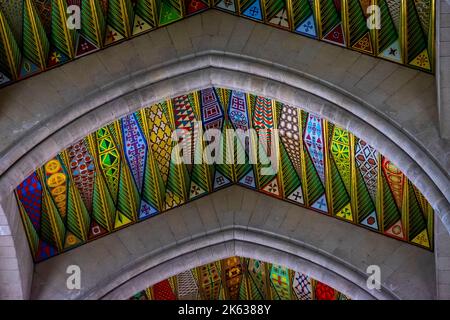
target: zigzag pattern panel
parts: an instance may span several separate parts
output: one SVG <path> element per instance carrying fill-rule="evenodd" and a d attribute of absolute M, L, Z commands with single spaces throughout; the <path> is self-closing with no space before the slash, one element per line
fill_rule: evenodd
<path fill-rule="evenodd" d="M 144 108 L 106 125 L 73 144 L 45 163 L 19 185 L 16 190 L 18 204 L 35 261 L 41 261 L 153 216 L 230 185 L 235 184 L 329 215 L 382 234 L 431 250 L 433 249 L 433 210 L 423 195 L 394 164 L 367 143 L 346 130 L 318 116 L 268 98 L 222 88 L 208 88 L 172 98 Z M 283 299 L 287 294 L 282 287 L 272 281 L 272 287 L 261 288 L 253 282 L 262 277 L 258 265 L 252 263 L 250 276 L 238 278 L 240 282 L 247 281 L 246 291 L 221 292 L 211 279 L 199 286 L 199 295 L 250 296 L 267 295 L 266 289 Z M 230 266 L 216 266 L 207 272 L 211 278 L 219 270 Z M 198 160 L 190 163 L 183 161 L 183 154 Z M 259 148 L 262 141 L 274 143 L 266 148 Z M 174 136 L 176 129 L 184 130 L 182 135 Z M 299 291 L 291 291 L 288 295 L 302 295 Z M 268 163 L 271 170 L 263 172 Z"/>
<path fill-rule="evenodd" d="M 0 86 L 6 85 L 70 61 L 103 48 L 150 31 L 212 8 L 247 18 L 303 35 L 398 63 L 430 73 L 434 73 L 435 57 L 435 45 L 434 41 L 435 27 L 435 0 L 298 0 L 294 1 L 280 0 L 215 0 L 210 2 L 205 0 L 61 0 L 0 1 Z M 79 6 L 81 11 L 81 30 L 69 29 L 66 22 L 71 16 L 67 11 L 67 7 L 72 5 Z M 374 20 L 370 7 L 372 3 L 380 7 L 380 29 L 369 29 L 367 23 Z"/>
<path fill-rule="evenodd" d="M 194 300 L 216 300 L 225 298 L 231 300 L 350 300 L 351 298 L 327 285 L 303 273 L 289 269 L 283 266 L 269 263 L 255 259 L 238 257 L 232 257 L 191 269 L 164 280 L 132 296 L 128 300 L 184 300 L 188 298 Z M 220 270 L 217 265 L 226 266 Z M 194 278 L 196 274 L 200 276 Z"/>

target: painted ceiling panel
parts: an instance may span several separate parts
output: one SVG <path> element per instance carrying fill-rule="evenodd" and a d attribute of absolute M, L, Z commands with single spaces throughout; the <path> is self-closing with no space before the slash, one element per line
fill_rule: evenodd
<path fill-rule="evenodd" d="M 433 250 L 433 210 L 422 194 L 394 164 L 364 141 L 342 128 L 318 116 L 267 98 L 233 90 L 218 88 L 210 88 L 193 92 L 146 107 L 100 128 L 46 162 L 17 187 L 16 195 L 33 256 L 37 263 L 119 229 L 146 219 L 230 185 L 237 184 L 318 212 L 427 249 Z M 234 140 L 227 129 L 236 134 L 237 130 L 254 129 L 254 140 L 239 135 Z M 214 129 L 223 136 L 212 140 L 207 129 Z M 279 142 L 260 147 L 269 141 Z M 185 157 L 195 160 L 186 162 Z M 205 134 L 199 134 L 201 128 Z"/>
<path fill-rule="evenodd" d="M 349 297 L 331 287 L 300 272 L 289 269 L 283 266 L 254 259 L 238 257 L 232 257 L 194 268 L 164 280 L 134 295 L 130 300 L 238 300 L 351 300 Z"/>
<path fill-rule="evenodd" d="M 297 33 L 308 37 L 327 42 L 428 72 L 434 73 L 435 0 L 429 0 L 264 0 L 85 0 L 0 0 L 0 86 L 17 81 L 116 43 L 180 20 L 208 9 L 213 8 Z M 79 6 L 81 13 L 81 29 L 70 29 L 66 23 L 73 15 L 72 11 L 67 12 L 67 8 L 73 5 Z M 374 21 L 375 12 L 370 9 L 372 4 L 379 7 L 380 29 L 372 29 L 368 27 L 368 21 Z"/>

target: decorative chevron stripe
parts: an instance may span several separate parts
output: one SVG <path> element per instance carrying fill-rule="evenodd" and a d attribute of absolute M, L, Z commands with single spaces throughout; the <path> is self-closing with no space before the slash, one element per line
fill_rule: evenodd
<path fill-rule="evenodd" d="M 132 32 L 132 27 L 134 18 L 132 5 L 130 0 L 109 0 L 108 14 L 108 18 L 107 20 L 109 25 L 115 30 L 119 32 L 122 36 L 126 37 L 130 37 Z"/>
<path fill-rule="evenodd" d="M 2 11 L 0 9 L 0 70 L 7 75 L 10 79 L 16 80 L 18 76 L 19 72 L 21 58 L 21 54 L 19 48 L 11 30 Z"/>
<path fill-rule="evenodd" d="M 75 45 L 74 47 L 75 39 L 75 30 L 70 30 L 67 26 L 66 22 L 68 18 L 67 11 L 67 3 L 63 0 L 52 0 L 52 13 L 51 30 L 52 28 L 51 37 L 52 43 L 63 53 L 70 58 L 74 58 L 75 54 Z"/>
<path fill-rule="evenodd" d="M 305 36 L 321 40 L 427 72 L 433 73 L 435 50 L 432 37 L 435 27 L 434 9 L 436 1 L 427 0 L 271 0 L 127 0 L 3 0 L 0 4 L 0 86 L 15 82 L 37 73 L 96 51 L 101 48 L 174 22 L 213 7 L 242 16 L 280 27 Z M 381 28 L 372 33 L 366 26 L 367 8 L 371 4 L 377 4 L 381 11 Z M 71 30 L 65 25 L 69 14 L 65 11 L 69 5 L 79 5 L 81 9 L 81 31 Z"/>
<path fill-rule="evenodd" d="M 189 123 L 185 123 L 185 125 L 189 125 L 189 130 L 191 134 L 192 142 L 192 159 L 193 163 L 191 173 L 191 187 L 190 193 L 191 197 L 199 196 L 200 194 L 211 191 L 209 180 L 210 180 L 211 168 L 205 163 L 196 163 L 198 159 L 202 159 L 203 155 L 203 142 L 200 137 L 201 133 L 200 128 L 195 128 L 195 123 L 191 121 Z M 200 112 L 200 108 L 199 95 L 195 94 L 189 94 L 189 103 L 191 106 L 194 121 L 198 121 L 201 119 Z"/>
<path fill-rule="evenodd" d="M 280 143 L 281 170 L 282 173 L 283 189 L 285 197 L 287 197 L 293 193 L 301 184 L 300 179 L 291 161 L 288 156 L 283 143 Z"/>
<path fill-rule="evenodd" d="M 119 121 L 115 121 L 113 124 L 109 125 L 112 136 L 115 146 L 119 146 L 118 149 L 121 161 L 117 164 L 120 177 L 119 178 L 116 223 L 117 228 L 117 217 L 120 221 L 120 227 L 127 222 L 129 223 L 137 221 L 137 217 L 139 210 L 139 192 L 137 187 L 133 180 L 132 174 L 133 166 L 136 170 L 134 171 L 139 171 L 138 165 L 129 166 L 131 165 L 126 162 L 121 160 L 127 158 L 125 154 L 127 148 L 120 147 L 120 142 L 126 139 L 122 136 L 127 132 L 123 132 Z M 130 144 L 130 139 L 128 139 L 127 144 Z M 132 156 L 129 152 L 127 156 Z M 122 215 L 126 217 L 125 221 Z M 126 221 L 127 218 L 130 222 Z"/>
<path fill-rule="evenodd" d="M 16 190 L 16 194 L 19 201 L 24 211 L 28 218 L 31 222 L 34 229 L 39 232 L 41 227 L 41 216 L 40 218 L 42 207 L 42 185 L 36 173 L 33 173 L 18 186 Z"/>
<path fill-rule="evenodd" d="M 102 175 L 97 174 L 95 179 L 93 199 L 93 211 L 92 216 L 98 224 L 100 224 L 102 227 L 110 232 L 113 230 L 114 226 L 115 209 L 115 205 L 113 200 L 108 190 L 105 182 Z"/>
<path fill-rule="evenodd" d="M 355 174 L 357 175 L 356 180 L 357 178 L 357 200 L 359 221 L 360 223 L 368 217 L 371 213 L 375 211 L 375 206 L 370 195 L 366 185 L 365 186 L 364 180 L 360 172 L 359 171 Z"/>
<path fill-rule="evenodd" d="M 41 69 L 45 69 L 49 52 L 49 42 L 45 31 L 32 0 L 24 0 L 24 13 L 23 46 L 23 51 L 24 55 Z"/>
<path fill-rule="evenodd" d="M 245 150 L 239 137 L 237 137 L 234 142 L 234 158 L 236 179 L 238 181 L 242 179 L 252 168 L 252 166 L 249 161 L 249 157 Z M 243 162 L 239 159 L 245 159 L 245 163 L 241 163 L 239 162 Z"/>
<path fill-rule="evenodd" d="M 414 0 L 415 6 L 424 32 L 426 37 L 428 37 L 429 32 L 430 20 L 433 11 L 432 4 L 432 0 Z"/>
<path fill-rule="evenodd" d="M 247 275 L 245 274 L 244 273 L 243 278 L 241 284 L 239 288 L 239 300 L 248 300 L 249 298 L 249 292 Z"/>
<path fill-rule="evenodd" d="M 379 0 L 378 4 L 380 8 L 381 21 L 382 28 L 378 32 L 378 44 L 379 52 L 383 52 L 385 50 L 394 42 L 398 39 L 398 34 L 393 20 L 389 12 L 389 9 L 386 3 L 386 0 Z"/>
<path fill-rule="evenodd" d="M 426 199 L 423 195 L 417 188 L 416 186 L 413 186 L 413 189 L 415 193 L 417 199 L 419 203 L 421 209 L 424 214 L 424 215 L 428 220 L 428 210 L 429 204 Z"/>
<path fill-rule="evenodd" d="M 270 163 L 269 154 L 269 149 L 264 149 L 263 145 L 261 145 L 261 141 L 266 141 L 266 148 L 270 148 L 274 138 L 272 130 L 274 127 L 274 118 L 271 100 L 267 98 L 256 96 L 254 105 L 252 102 L 253 118 L 253 127 L 256 131 L 259 139 L 256 146 L 258 158 L 257 173 L 260 187 L 265 187 L 277 174 L 268 174 L 262 175 L 261 171 L 263 167 L 262 163 L 268 164 Z M 267 169 L 270 165 L 264 165 Z"/>
<path fill-rule="evenodd" d="M 254 279 L 249 275 L 247 276 L 247 280 L 249 283 L 249 299 L 254 300 L 263 300 L 264 298 L 263 294 L 260 291 Z"/>
<path fill-rule="evenodd" d="M 228 111 L 228 116 L 229 120 L 235 129 L 239 129 L 246 133 L 250 126 L 247 109 L 247 100 L 244 93 L 235 91 L 232 91 L 227 95 L 229 100 Z M 252 150 L 245 150 L 243 143 L 245 143 L 245 137 L 240 137 L 236 135 L 235 141 L 230 141 L 234 146 L 234 154 L 236 181 L 241 181 L 251 170 L 251 175 L 253 175 L 252 166 L 250 163 L 249 152 Z M 255 181 L 247 181 L 245 185 L 253 185 Z M 249 144 L 248 148 L 254 149 L 254 145 Z M 249 179 L 254 180 L 254 176 L 246 178 Z M 245 163 L 242 163 L 242 159 L 244 159 Z"/>
<path fill-rule="evenodd" d="M 156 26 L 155 10 L 153 6 L 153 0 L 138 0 L 135 6 L 135 10 L 136 14 L 146 21 L 152 28 Z"/>
<path fill-rule="evenodd" d="M 325 185 L 325 156 L 324 143 L 325 143 L 323 119 L 320 118 L 312 114 L 309 114 L 308 117 L 303 138 L 306 147 L 317 172 L 323 184 Z"/>
<path fill-rule="evenodd" d="M 395 200 L 391 192 L 388 184 L 384 175 L 382 175 L 383 200 L 383 220 L 384 230 L 387 230 L 395 224 L 401 217 L 401 215 L 396 205 Z"/>
<path fill-rule="evenodd" d="M 332 187 L 332 191 L 333 207 L 334 213 L 338 213 L 344 206 L 350 202 L 350 198 L 342 179 L 336 166 L 334 159 L 331 159 L 330 164 L 331 162 L 331 173 Z"/>
<path fill-rule="evenodd" d="M 168 179 L 170 159 L 171 159 L 172 147 L 172 125 L 169 120 L 168 110 L 166 101 L 163 103 L 154 105 L 146 109 L 146 118 L 148 129 L 148 141 L 152 151 L 154 159 L 164 184 L 166 184 Z"/>
<path fill-rule="evenodd" d="M 287 105 L 276 104 L 283 110 L 277 111 L 277 119 L 279 119 L 278 125 L 280 138 L 282 142 L 297 173 L 301 176 L 301 148 L 300 144 L 301 140 L 301 135 L 299 125 L 299 116 L 300 110 L 294 107 Z"/>
<path fill-rule="evenodd" d="M 222 300 L 226 299 L 241 300 L 332 300 L 338 299 L 343 300 L 349 300 L 349 298 L 336 290 L 304 274 L 280 265 L 271 264 L 257 260 L 235 256 L 182 272 L 133 295 L 129 300 L 171 300 L 175 299 L 182 300 L 190 299 L 211 300 Z M 259 265 L 258 277 L 251 266 Z M 223 265 L 223 273 L 218 269 L 217 264 Z M 241 262 L 236 264 L 230 264 L 229 260 Z"/>
<path fill-rule="evenodd" d="M 336 26 L 341 22 L 340 12 L 338 12 L 338 11 L 333 0 L 319 0 L 320 16 L 322 24 L 322 36 L 326 35 L 327 34 Z"/>
<path fill-rule="evenodd" d="M 250 278 L 255 285 L 251 287 L 256 287 L 257 293 L 252 293 L 255 295 L 259 295 L 263 297 L 267 295 L 267 280 L 266 263 L 259 260 L 249 259 L 247 262 L 247 270 Z"/>
<path fill-rule="evenodd" d="M 320 196 L 324 194 L 325 190 L 311 160 L 309 154 L 304 147 L 305 160 L 306 164 L 306 175 L 308 195 L 308 200 L 309 204 L 313 204 L 317 200 L 318 200 Z"/>
<path fill-rule="evenodd" d="M 347 0 L 348 10 L 348 19 L 350 34 L 350 45 L 352 46 L 356 44 L 368 31 L 366 19 L 364 14 L 363 9 L 359 1 L 360 0 Z"/>
<path fill-rule="evenodd" d="M 135 185 L 132 181 L 131 174 L 128 168 L 122 162 L 120 173 L 121 177 L 120 178 L 118 200 L 117 205 L 117 209 L 129 219 L 136 222 L 139 205 L 139 198 L 137 190 Z"/>
<path fill-rule="evenodd" d="M 41 236 L 44 241 L 56 247 L 60 253 L 63 249 L 64 237 L 66 230 L 62 219 L 49 193 L 45 187 L 43 189 L 42 213 L 41 220 Z M 42 168 L 40 171 L 40 181 L 44 175 Z"/>
<path fill-rule="evenodd" d="M 408 182 L 408 196 L 409 208 L 408 213 L 409 211 L 409 226 L 410 224 L 409 233 L 409 239 L 412 240 L 418 235 L 425 229 L 427 228 L 427 225 L 425 216 L 420 208 L 419 203 L 417 199 L 411 182 Z"/>
<path fill-rule="evenodd" d="M 72 178 L 88 211 L 88 212 L 92 213 L 92 199 L 94 184 L 95 166 L 94 159 L 88 150 L 88 149 L 84 140 L 80 140 L 68 149 L 69 161 L 69 167 L 71 172 Z"/>
<path fill-rule="evenodd" d="M 115 206 L 114 201 L 109 192 L 103 177 L 103 175 L 98 172 L 95 175 L 94 183 L 93 198 L 93 203 L 92 216 L 99 225 L 104 229 L 108 231 L 112 231 L 114 226 Z M 93 158 L 96 159 L 96 167 L 99 168 L 100 164 L 96 143 L 96 133 L 93 133 L 86 138 L 90 155 L 97 155 Z"/>
<path fill-rule="evenodd" d="M 67 228 L 72 234 L 70 235 L 66 235 L 66 242 L 65 246 L 71 246 L 85 242 L 88 240 L 90 221 L 89 213 L 74 183 L 72 174 L 68 174 L 69 179 L 68 186 L 67 218 L 66 223 Z M 61 154 L 61 158 L 63 159 L 64 167 L 67 168 L 70 162 L 68 152 L 66 151 Z M 79 238 L 75 240 L 75 236 Z M 69 170 L 65 169 L 68 173 Z"/>
<path fill-rule="evenodd" d="M 159 211 L 163 211 L 164 207 L 163 205 L 165 197 L 164 182 L 161 177 L 161 176 L 157 170 L 154 158 L 152 152 L 148 152 L 147 157 L 142 196 L 143 200 L 150 204 Z"/>
<path fill-rule="evenodd" d="M 67 228 L 83 242 L 87 241 L 88 237 L 90 222 L 89 214 L 82 201 L 80 197 L 78 192 L 75 191 L 74 187 L 71 183 L 69 186 L 69 194 L 67 216 Z M 69 243 L 70 246 L 75 243 Z"/>
<path fill-rule="evenodd" d="M 398 168 L 365 142 L 326 120 L 273 100 L 227 89 L 208 88 L 159 103 L 125 116 L 99 129 L 58 154 L 19 185 L 16 191 L 18 204 L 35 261 L 43 260 L 100 237 L 118 229 L 161 213 L 216 190 L 234 184 L 239 184 L 287 201 L 360 225 L 421 247 L 432 250 L 434 213 L 431 206 Z M 276 151 L 278 171 L 265 175 L 260 169 L 267 158 L 262 151 L 256 164 L 251 162 L 243 143 L 231 135 L 224 135 L 214 143 L 216 159 L 224 159 L 225 163 L 194 163 L 189 171 L 184 163 L 180 163 L 179 141 L 172 141 L 172 131 L 176 128 L 187 128 L 191 133 L 194 120 L 201 118 L 204 129 L 208 125 L 224 132 L 229 129 L 256 129 L 264 140 L 269 137 L 260 130 L 267 128 L 279 128 L 281 140 Z M 200 296 L 229 297 L 268 295 L 277 298 L 296 298 L 298 292 L 291 290 L 288 295 L 279 283 L 271 283 L 259 264 L 248 265 L 250 276 L 243 278 L 229 277 L 228 281 L 236 281 L 244 286 L 225 291 L 219 280 L 212 286 L 200 286 Z M 267 278 L 263 287 L 252 285 L 252 281 L 260 281 Z M 195 156 L 203 152 L 202 148 L 194 146 Z M 238 164 L 239 155 L 244 155 L 245 163 Z M 173 278 L 172 289 L 177 289 L 177 278 Z M 253 140 L 249 147 L 255 150 L 257 146 Z M 289 274 L 289 284 L 293 281 L 293 274 Z"/>
<path fill-rule="evenodd" d="M 313 14 L 313 10 L 311 6 L 311 4 L 309 0 L 298 0 L 296 1 L 292 1 L 292 9 L 294 25 L 294 29 L 297 29 L 301 24 L 304 21 Z"/>
<path fill-rule="evenodd" d="M 231 157 L 232 147 L 232 141 L 228 141 L 228 140 L 225 134 L 223 134 L 220 142 L 219 150 L 218 159 L 223 159 L 222 163 L 218 164 L 217 162 L 214 167 L 230 181 L 234 181 L 234 165 L 227 163 L 227 158 Z M 231 124 L 227 121 L 225 121 L 223 131 L 224 133 L 228 129 L 232 128 Z"/>
<path fill-rule="evenodd" d="M 83 1 L 83 5 L 81 15 L 81 31 L 84 36 L 96 46 L 99 48 L 103 47 L 104 40 L 106 29 L 106 24 L 103 12 L 101 6 L 97 0 L 87 0 Z"/>
<path fill-rule="evenodd" d="M 400 0 L 383 0 L 385 1 L 388 8 L 396 29 L 399 34 L 401 32 L 400 27 L 401 29 L 401 19 L 402 19 L 401 15 L 402 5 L 402 1 Z"/>
<path fill-rule="evenodd" d="M 265 2 L 266 14 L 266 18 L 267 20 L 271 20 L 273 18 L 282 10 L 286 8 L 285 0 L 266 0 Z"/>
<path fill-rule="evenodd" d="M 188 177 L 187 171 L 185 166 L 181 164 L 176 164 L 171 161 L 170 166 L 168 180 L 166 190 L 166 203 L 168 198 L 174 202 L 170 204 L 174 204 L 179 205 L 184 202 L 188 199 L 187 196 L 188 181 L 186 181 L 184 177 Z M 171 208 L 172 206 L 168 207 Z"/>
<path fill-rule="evenodd" d="M 108 186 L 108 188 L 114 201 L 116 202 L 118 194 L 120 174 L 121 161 L 121 157 L 114 140 L 111 134 L 111 127 L 106 126 L 98 130 L 96 134 L 97 140 L 97 150 L 99 157 L 100 162 L 98 167 L 101 168 Z"/>
<path fill-rule="evenodd" d="M 3 14 L 7 21 L 14 37 L 18 44 L 22 44 L 23 24 L 23 12 L 24 2 L 23 0 L 19 1 L 14 1 L 4 0 L 0 2 L 0 14 Z"/>
<path fill-rule="evenodd" d="M 37 232 L 30 218 L 25 211 L 21 202 L 19 200 L 18 204 L 19 208 L 20 215 L 21 213 L 22 220 L 24 223 L 24 228 L 27 235 L 32 253 L 34 258 L 36 259 L 40 240 L 40 237 Z"/>
<path fill-rule="evenodd" d="M 350 168 L 351 164 L 349 160 L 350 158 L 350 135 L 348 131 L 341 128 L 335 125 L 330 133 L 330 150 L 340 175 L 345 185 L 346 190 L 350 193 L 351 177 L 351 170 Z"/>
<path fill-rule="evenodd" d="M 405 177 L 403 173 L 390 161 L 383 157 L 382 158 L 382 168 L 386 178 L 388 184 L 391 190 L 398 208 L 401 210 L 402 208 L 403 202 L 404 184 Z"/>
<path fill-rule="evenodd" d="M 427 40 L 422 28 L 419 17 L 414 4 L 414 0 L 406 0 L 407 16 L 407 52 L 408 62 L 410 62 L 418 56 L 422 52 L 427 48 Z"/>

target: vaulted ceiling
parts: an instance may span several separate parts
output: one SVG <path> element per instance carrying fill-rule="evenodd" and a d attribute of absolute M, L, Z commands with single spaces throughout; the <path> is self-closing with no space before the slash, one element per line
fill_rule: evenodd
<path fill-rule="evenodd" d="M 394 164 L 367 143 L 344 129 L 311 113 L 264 97 L 222 88 L 210 88 L 179 96 L 144 108 L 97 130 L 50 159 L 17 187 L 16 192 L 19 206 L 34 259 L 39 262 L 127 226 L 151 217 L 230 185 L 237 184 L 316 211 L 322 214 L 431 250 L 433 246 L 433 210 L 422 194 Z M 275 134 L 279 134 L 279 144 L 274 151 L 277 155 L 278 171 L 262 173 L 263 163 L 267 163 L 267 156 L 259 150 L 255 139 L 247 146 L 243 140 L 217 139 L 214 154 L 225 159 L 237 159 L 241 156 L 242 161 L 186 164 L 177 162 L 177 153 L 171 154 L 176 145 L 184 145 L 193 157 L 202 153 L 206 142 L 198 144 L 179 144 L 171 138 L 175 129 L 184 129 L 186 137 L 194 132 L 194 121 L 201 121 L 203 129 L 215 128 L 222 132 L 228 129 L 255 129 L 260 138 L 273 139 Z M 265 136 L 263 129 L 279 129 Z"/>
<path fill-rule="evenodd" d="M 253 259 L 238 257 L 231 257 L 189 270 L 164 280 L 134 295 L 130 300 L 256 300 L 349 300 L 350 298 L 335 289 L 300 272 L 291 270 L 283 266 Z"/>
<path fill-rule="evenodd" d="M 435 0 L 427 0 L 247 0 L 74 0 L 0 0 L 0 85 L 5 85 L 28 77 L 135 36 L 155 29 L 208 9 L 213 8 L 237 15 L 290 31 L 305 36 L 327 42 L 428 72 L 434 72 Z M 69 29 L 66 22 L 69 16 L 66 8 L 71 5 L 81 5 L 81 29 Z M 367 7 L 376 3 L 380 9 L 380 29 L 369 29 L 367 23 L 370 18 Z"/>

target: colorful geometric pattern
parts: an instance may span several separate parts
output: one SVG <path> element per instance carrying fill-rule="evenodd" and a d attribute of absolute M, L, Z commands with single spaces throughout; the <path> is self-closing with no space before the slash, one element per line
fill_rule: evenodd
<path fill-rule="evenodd" d="M 185 150 L 187 154 L 182 155 L 188 159 L 187 163 L 193 163 L 194 155 L 194 145 L 196 137 L 194 135 L 194 123 L 196 120 L 193 108 L 188 95 L 183 95 L 173 99 L 175 127 L 183 132 L 183 135 L 179 139 L 178 143 L 183 146 L 184 152 Z"/>
<path fill-rule="evenodd" d="M 430 250 L 433 248 L 433 210 L 422 194 L 395 165 L 362 140 L 343 129 L 318 116 L 267 98 L 223 88 L 207 88 L 149 106 L 103 127 L 62 151 L 22 182 L 16 189 L 19 206 L 35 261 L 40 261 L 139 221 L 161 213 L 194 199 L 235 183 L 361 226 L 366 228 Z M 261 173 L 264 152 L 252 152 L 259 157 L 256 163 L 250 163 L 250 151 L 259 149 L 256 140 L 227 139 L 223 135 L 210 151 L 224 159 L 234 151 L 233 163 L 220 163 L 217 159 L 212 163 L 178 163 L 179 141 L 172 140 L 172 131 L 182 128 L 192 133 L 194 121 L 201 119 L 203 129 L 214 128 L 220 132 L 253 129 L 253 136 L 274 142 L 278 136 L 263 129 L 278 129 L 280 140 L 274 151 L 277 172 Z M 220 270 L 233 267 L 219 266 L 211 267 L 207 277 L 199 276 L 202 281 L 198 291 L 216 296 L 222 295 L 240 296 L 242 291 L 220 292 L 214 284 Z M 262 295 L 261 288 L 251 282 L 262 275 L 254 271 L 247 280 L 239 275 L 238 281 L 250 281 L 246 286 L 253 296 Z M 272 281 L 273 290 L 280 298 L 285 295 L 284 289 Z M 197 155 L 202 145 L 189 145 L 189 153 Z M 244 163 L 236 162 L 238 155 L 244 155 Z"/>
<path fill-rule="evenodd" d="M 185 5 L 186 15 L 191 15 L 200 11 L 201 11 L 205 10 L 209 8 L 209 4 L 207 0 L 185 0 Z"/>
<path fill-rule="evenodd" d="M 301 169 L 301 147 L 300 143 L 299 116 L 300 111 L 296 108 L 288 105 L 284 105 L 281 112 L 281 116 L 278 127 L 279 128 L 280 138 L 285 147 L 288 154 L 297 173 L 300 175 L 302 174 Z"/>
<path fill-rule="evenodd" d="M 337 126 L 329 125 L 331 132 L 329 147 L 331 155 L 329 168 L 330 167 L 331 172 L 332 186 L 332 206 L 336 216 L 346 220 L 353 221 L 353 215 L 350 202 L 350 195 L 353 189 L 351 182 L 351 164 L 350 160 L 351 154 L 351 144 L 349 132 Z"/>
<path fill-rule="evenodd" d="M 24 209 L 30 220 L 37 232 L 40 230 L 41 208 L 42 186 L 35 172 L 22 182 L 22 183 L 17 189 L 17 194 L 18 198 L 22 204 Z"/>
<path fill-rule="evenodd" d="M 332 43 L 337 45 L 344 46 L 346 45 L 345 40 L 344 27 L 342 17 L 342 5 L 341 1 L 337 0 L 316 0 L 316 6 L 318 7 L 319 17 L 318 21 L 320 26 L 321 31 L 320 38 L 324 41 Z"/>
<path fill-rule="evenodd" d="M 223 120 L 224 114 L 215 90 L 213 88 L 209 88 L 200 91 L 201 101 L 201 109 L 202 119 L 205 129 L 216 129 L 221 130 L 223 125 Z"/>
<path fill-rule="evenodd" d="M 316 285 L 315 292 L 315 296 L 316 300 L 335 300 L 336 298 L 336 293 L 335 289 L 332 288 L 327 285 L 320 282 L 319 281 Z"/>
<path fill-rule="evenodd" d="M 0 86 L 20 80 L 38 72 L 47 70 L 120 41 L 125 40 L 198 13 L 210 8 L 214 8 L 288 30 L 305 36 L 314 38 L 425 71 L 433 74 L 435 61 L 434 34 L 435 23 L 434 19 L 435 1 L 427 0 L 377 0 L 381 15 L 380 28 L 371 32 L 366 25 L 371 16 L 367 11 L 370 0 L 298 0 L 294 1 L 278 0 L 146 0 L 90 0 L 82 1 L 81 9 L 81 30 L 68 29 L 66 22 L 70 15 L 66 12 L 69 5 L 80 5 L 81 1 L 47 0 L 0 1 L 0 75 L 3 74 L 3 82 L 0 76 Z"/>
<path fill-rule="evenodd" d="M 378 152 L 364 141 L 361 139 L 357 139 L 356 148 L 356 163 L 361 173 L 367 188 L 373 201 L 376 201 L 377 184 L 378 164 Z"/>
<path fill-rule="evenodd" d="M 323 184 L 325 184 L 325 170 L 324 147 L 324 141 L 322 119 L 312 114 L 309 114 L 306 127 L 306 131 L 304 136 L 304 140 L 306 147 L 313 162 L 316 170 Z"/>
<path fill-rule="evenodd" d="M 306 203 L 305 202 L 302 186 L 301 177 L 304 176 L 301 155 L 301 140 L 300 136 L 301 132 L 300 127 L 301 118 L 299 109 L 292 106 L 276 103 L 278 114 L 280 114 L 278 123 L 279 135 L 281 141 L 280 144 L 281 167 L 284 195 L 288 200 L 302 204 Z"/>
<path fill-rule="evenodd" d="M 261 0 L 241 0 L 239 1 L 240 7 L 240 12 L 241 12 L 243 16 L 253 19 L 261 21 L 263 20 L 263 15 L 261 3 Z"/>
<path fill-rule="evenodd" d="M 188 299 L 195 300 L 288 300 L 351 300 L 348 296 L 300 272 L 291 270 L 286 267 L 249 258 L 232 257 L 191 269 L 169 278 L 133 295 L 129 300 L 184 300 Z M 228 267 L 221 270 L 215 268 L 220 265 Z M 212 294 L 211 288 L 214 288 L 214 294 Z M 201 275 L 196 277 L 193 275 Z"/>
<path fill-rule="evenodd" d="M 74 182 L 79 191 L 85 205 L 89 212 L 92 212 L 93 191 L 94 187 L 94 176 L 95 168 L 94 159 L 90 153 L 83 139 L 69 148 L 68 152 L 70 160 L 70 167 L 72 174 Z"/>
<path fill-rule="evenodd" d="M 132 175 L 140 193 L 142 190 L 146 156 L 147 150 L 147 146 L 142 130 L 138 124 L 138 121 L 135 114 L 129 115 L 123 118 L 121 124 L 122 124 L 124 151 L 128 164 L 131 169 Z"/>
<path fill-rule="evenodd" d="M 243 268 L 241 264 L 241 259 L 238 257 L 230 257 L 230 258 L 222 260 L 222 270 L 224 277 L 223 283 L 225 288 L 225 298 L 229 300 L 236 300 L 239 298 L 240 288 L 242 280 L 242 274 Z"/>
<path fill-rule="evenodd" d="M 231 96 L 228 114 L 229 118 L 235 129 L 247 130 L 250 128 L 250 124 L 248 114 L 247 97 L 246 99 L 245 93 L 233 90 Z"/>
<path fill-rule="evenodd" d="M 153 286 L 153 294 L 154 300 L 176 300 L 176 297 L 170 284 L 169 280 L 163 280 Z"/>
<path fill-rule="evenodd" d="M 192 271 L 194 273 L 195 271 L 198 276 L 198 285 L 200 289 L 200 293 L 202 298 L 206 300 L 217 300 L 219 297 L 222 282 L 221 277 L 221 272 L 220 263 L 211 263 L 202 266 Z"/>
<path fill-rule="evenodd" d="M 117 201 L 119 187 L 120 177 L 120 172 L 121 158 L 119 150 L 111 133 L 111 129 L 107 126 L 102 128 L 97 131 L 97 139 L 98 153 L 100 162 L 100 166 L 102 170 L 109 188 L 111 194 L 114 201 Z"/>
<path fill-rule="evenodd" d="M 172 136 L 172 130 L 168 115 L 166 115 L 167 111 L 166 105 L 154 105 L 147 110 L 148 125 L 150 138 L 150 144 L 157 164 L 164 183 L 167 183 L 171 156 Z"/>
<path fill-rule="evenodd" d="M 284 28 L 289 28 L 289 22 L 287 10 L 287 2 L 284 0 L 267 0 L 263 2 L 265 3 L 265 8 L 266 20 L 270 24 L 278 26 Z"/>
<path fill-rule="evenodd" d="M 401 171 L 390 161 L 383 157 L 382 158 L 382 165 L 383 171 L 386 176 L 386 178 L 391 190 L 398 208 L 401 209 L 403 200 L 403 195 L 404 181 L 405 177 Z"/>
<path fill-rule="evenodd" d="M 312 283 L 311 278 L 303 274 L 296 271 L 294 275 L 293 290 L 299 300 L 311 300 L 313 295 Z"/>
<path fill-rule="evenodd" d="M 199 290 L 198 291 L 198 286 L 194 277 L 193 273 L 190 271 L 186 271 L 178 275 L 176 283 L 177 283 L 177 289 L 178 297 L 184 300 L 193 300 L 198 298 Z"/>
<path fill-rule="evenodd" d="M 68 176 L 64 170 L 61 162 L 58 158 L 54 158 L 46 163 L 44 166 L 45 180 L 50 192 L 52 198 L 63 220 L 66 216 L 67 212 L 67 202 L 68 180 Z"/>
<path fill-rule="evenodd" d="M 272 287 L 274 292 L 271 294 L 278 299 L 283 300 L 287 300 L 291 298 L 291 283 L 290 279 L 289 270 L 282 266 L 274 264 L 271 268 L 270 273 L 270 278 Z"/>

